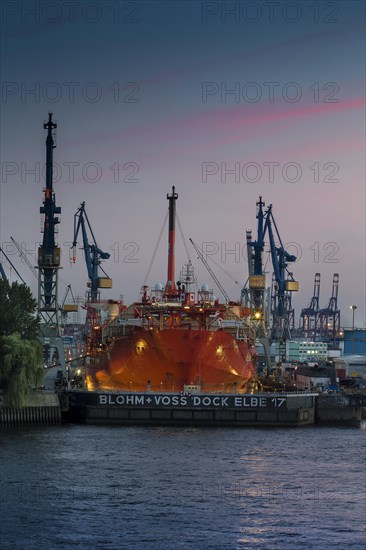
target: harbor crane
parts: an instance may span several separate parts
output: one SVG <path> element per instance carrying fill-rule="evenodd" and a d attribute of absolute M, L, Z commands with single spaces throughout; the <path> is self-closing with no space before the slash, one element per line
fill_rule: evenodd
<path fill-rule="evenodd" d="M 95 352 L 100 340 L 98 336 L 101 332 L 100 293 L 100 288 L 108 289 L 112 288 L 112 280 L 107 274 L 101 266 L 101 261 L 110 258 L 110 254 L 101 250 L 98 245 L 85 209 L 85 200 L 74 215 L 74 233 L 72 246 L 73 252 L 73 261 L 75 264 L 76 258 L 76 248 L 80 229 L 82 234 L 84 256 L 89 280 L 87 285 L 90 290 L 86 293 L 86 302 L 85 306 L 87 311 L 86 322 L 86 329 L 87 351 L 91 354 Z M 100 270 L 105 276 L 100 276 Z M 88 229 L 91 239 L 88 238 Z"/>
<path fill-rule="evenodd" d="M 316 273 L 314 280 L 314 286 L 313 295 L 310 302 L 309 306 L 307 308 L 303 308 L 301 312 L 300 317 L 302 320 L 302 334 L 307 338 L 313 338 L 313 339 L 317 336 L 319 329 L 319 308 L 320 286 L 320 281 L 321 277 L 320 273 Z"/>
<path fill-rule="evenodd" d="M 265 243 L 265 232 L 264 230 L 265 216 L 263 208 L 265 204 L 259 196 L 259 200 L 256 204 L 257 208 L 257 238 L 254 242 L 252 239 L 252 231 L 247 230 L 246 235 L 248 266 L 248 273 L 249 271 L 248 284 L 249 288 L 244 288 L 242 292 L 245 298 L 246 304 L 250 311 L 250 322 L 256 337 L 263 346 L 267 368 L 271 368 L 270 347 L 270 341 L 267 326 L 269 321 L 266 309 L 266 288 L 265 273 L 263 267 L 263 255 Z"/>
<path fill-rule="evenodd" d="M 299 287 L 298 282 L 294 280 L 293 275 L 288 269 L 288 264 L 296 261 L 296 257 L 288 252 L 284 247 L 272 211 L 272 204 L 264 211 L 265 204 L 260 196 L 257 205 L 257 241 L 251 241 L 251 232 L 247 232 L 247 242 L 249 273 L 249 285 L 251 320 L 256 332 L 257 337 L 261 340 L 265 350 L 267 366 L 269 362 L 269 341 L 279 341 L 280 345 L 279 355 L 282 361 L 286 355 L 286 339 L 291 338 L 291 328 L 294 323 L 294 311 L 291 304 L 292 291 L 297 291 Z M 265 240 L 267 233 L 270 246 L 270 252 L 273 269 L 273 277 L 271 303 L 272 327 L 269 335 L 266 328 L 265 293 L 265 275 L 263 269 L 263 255 Z"/>
<path fill-rule="evenodd" d="M 44 337 L 56 337 L 60 336 L 60 324 L 58 300 L 58 272 L 61 267 L 60 262 L 61 252 L 60 248 L 56 243 L 57 226 L 61 222 L 58 216 L 61 212 L 61 208 L 56 206 L 55 194 L 53 188 L 53 151 L 56 147 L 55 142 L 55 131 L 58 125 L 52 121 L 52 113 L 49 113 L 48 122 L 43 125 L 47 131 L 46 148 L 46 186 L 44 190 L 44 196 L 43 205 L 40 209 L 40 213 L 44 216 L 43 225 L 43 239 L 41 244 L 38 249 L 38 309 L 41 319 L 41 335 Z"/>
<path fill-rule="evenodd" d="M 285 315 L 286 315 L 287 331 L 284 330 L 285 326 L 285 323 L 277 317 L 277 324 L 275 324 L 276 316 L 279 310 L 279 303 L 278 282 L 276 278 L 275 271 L 272 275 L 271 296 L 271 304 L 272 326 L 272 336 L 273 340 L 280 340 L 284 338 L 291 338 L 292 335 L 295 328 L 295 312 L 292 303 L 292 292 L 286 290 L 284 294 L 283 300 Z M 292 277 L 292 272 L 288 274 Z"/>
<path fill-rule="evenodd" d="M 293 278 L 293 274 L 287 269 L 288 263 L 296 261 L 296 257 L 285 250 L 272 212 L 272 205 L 270 205 L 266 212 L 266 220 L 264 232 L 268 231 L 270 246 L 270 251 L 274 273 L 274 281 L 275 279 L 274 292 L 272 295 L 272 305 L 271 309 L 272 317 L 272 339 L 281 341 L 291 338 L 291 318 L 293 318 L 293 310 L 291 304 L 291 296 L 293 291 L 297 291 L 299 286 L 297 282 Z M 276 246 L 276 237 L 279 244 L 279 246 Z"/>
<path fill-rule="evenodd" d="M 265 244 L 264 239 L 265 235 L 264 228 L 264 223 L 265 219 L 263 210 L 264 204 L 261 196 L 256 204 L 257 208 L 257 241 L 252 241 L 252 231 L 246 231 L 249 279 L 249 304 L 252 314 L 253 320 L 256 324 L 256 334 L 266 334 L 265 323 L 265 275 L 263 269 L 263 260 L 262 258 Z"/>
<path fill-rule="evenodd" d="M 335 341 L 340 331 L 340 311 L 338 307 L 338 298 L 339 278 L 339 274 L 335 273 L 333 276 L 332 289 L 332 294 L 330 298 L 327 306 L 319 311 L 319 334 L 321 338 L 325 338 L 330 340 Z"/>
<path fill-rule="evenodd" d="M 46 147 L 46 186 L 44 190 L 43 204 L 40 208 L 40 213 L 43 217 L 43 237 L 42 242 L 38 249 L 38 311 L 40 318 L 40 332 L 39 337 L 44 349 L 50 350 L 49 361 L 53 350 L 57 350 L 62 369 L 66 374 L 66 369 L 63 344 L 60 331 L 60 314 L 58 302 L 58 273 L 61 268 L 61 250 L 56 241 L 57 227 L 60 221 L 58 216 L 61 212 L 61 207 L 56 206 L 55 194 L 53 188 L 53 151 L 56 147 L 55 142 L 55 133 L 57 125 L 52 118 L 52 113 L 49 113 L 48 120 L 43 127 L 47 130 Z"/>
<path fill-rule="evenodd" d="M 71 284 L 66 284 L 65 294 L 63 300 L 59 309 L 61 312 L 62 319 L 64 322 L 64 317 L 69 313 L 78 311 L 78 306 L 72 293 Z M 21 258 L 27 265 L 35 277 L 38 279 L 38 275 L 36 270 L 30 261 L 27 255 L 27 250 L 17 241 L 12 237 L 10 237 Z M 73 303 L 71 304 L 66 304 L 66 299 L 69 293 L 71 292 Z M 21 276 L 18 274 L 19 278 Z"/>

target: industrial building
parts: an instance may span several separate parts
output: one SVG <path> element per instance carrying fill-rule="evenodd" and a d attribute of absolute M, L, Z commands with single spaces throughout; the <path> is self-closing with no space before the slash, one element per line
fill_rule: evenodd
<path fill-rule="evenodd" d="M 354 329 L 345 329 L 344 332 L 344 352 L 343 350 L 344 355 L 366 355 L 366 329 L 360 329 L 356 328 Z"/>
<path fill-rule="evenodd" d="M 322 391 L 330 386 L 330 385 L 335 383 L 335 373 L 334 368 L 332 369 L 328 367 L 314 367 L 300 366 L 296 368 L 295 374 L 295 378 L 296 388 L 299 390 L 313 391 L 312 390 Z"/>
<path fill-rule="evenodd" d="M 337 372 L 344 371 L 344 377 L 351 377 L 353 378 L 360 377 L 366 380 L 366 355 L 348 355 L 333 359 L 334 361 Z"/>

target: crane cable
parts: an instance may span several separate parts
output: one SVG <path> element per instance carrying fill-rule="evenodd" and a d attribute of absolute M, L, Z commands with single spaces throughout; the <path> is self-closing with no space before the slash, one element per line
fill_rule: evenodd
<path fill-rule="evenodd" d="M 184 246 L 185 250 L 189 263 L 193 263 L 191 261 L 191 259 L 184 234 L 182 229 L 178 215 L 178 213 L 176 213 L 176 217 L 180 233 Z"/>
<path fill-rule="evenodd" d="M 147 284 L 146 283 L 150 274 L 156 255 L 165 227 L 168 217 L 168 215 L 169 211 L 167 211 L 161 230 L 151 259 L 147 272 L 144 279 L 143 286 Z"/>
<path fill-rule="evenodd" d="M 218 263 L 213 259 L 210 255 L 206 254 L 208 260 L 209 259 L 211 261 L 227 275 L 235 284 L 239 284 L 238 281 L 235 280 L 232 275 L 228 272 Z M 204 254 L 203 250 L 201 249 L 202 254 Z"/>
<path fill-rule="evenodd" d="M 30 260 L 27 258 L 27 254 L 31 256 L 34 260 L 36 263 L 37 261 L 36 253 L 25 248 L 24 249 L 21 242 L 21 244 L 12 237 L 10 237 L 14 245 L 17 250 L 19 257 L 25 261 L 30 269 L 33 273 L 37 280 L 38 280 L 38 275 L 37 273 L 31 264 Z M 67 287 L 72 285 L 63 279 L 64 278 L 59 277 L 59 281 L 65 286 L 65 292 L 67 288 Z"/>

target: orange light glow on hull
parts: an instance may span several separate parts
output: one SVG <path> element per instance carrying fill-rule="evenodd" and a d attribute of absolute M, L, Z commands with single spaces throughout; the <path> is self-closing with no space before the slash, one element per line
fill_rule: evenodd
<path fill-rule="evenodd" d="M 245 341 L 237 340 L 230 334 L 224 331 L 184 330 L 147 330 L 136 327 L 132 333 L 115 341 L 106 355 L 102 358 L 97 366 L 88 365 L 87 374 L 93 381 L 95 388 L 132 391 L 146 391 L 148 384 L 152 391 L 182 391 L 185 385 L 196 385 L 201 387 L 201 391 L 226 391 L 243 388 L 253 374 L 255 349 L 249 347 Z"/>

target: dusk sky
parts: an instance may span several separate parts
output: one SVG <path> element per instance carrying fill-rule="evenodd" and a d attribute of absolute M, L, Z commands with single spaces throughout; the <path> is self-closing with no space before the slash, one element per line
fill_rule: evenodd
<path fill-rule="evenodd" d="M 177 209 L 185 237 L 216 251 L 211 257 L 228 272 L 238 284 L 213 265 L 214 271 L 232 299 L 237 299 L 248 274 L 245 252 L 245 230 L 256 230 L 256 202 L 260 194 L 267 205 L 271 204 L 283 242 L 300 259 L 290 267 L 301 289 L 294 299 L 297 321 L 302 307 L 309 305 L 315 272 L 321 272 L 320 306 L 325 308 L 330 298 L 333 273 L 340 275 L 339 300 L 342 326 L 351 326 L 350 304 L 356 304 L 356 326 L 365 327 L 365 3 L 361 1 L 232 2 L 169 1 L 95 2 L 38 1 L 2 2 L 1 199 L 1 244 L 36 294 L 37 280 L 10 247 L 10 235 L 34 252 L 41 238 L 39 209 L 43 198 L 46 130 L 42 126 L 51 110 L 57 123 L 57 147 L 54 152 L 56 202 L 62 209 L 58 240 L 62 250 L 60 301 L 69 282 L 75 295 L 85 295 L 87 276 L 81 250 L 75 264 L 70 265 L 69 244 L 73 238 L 73 216 L 83 200 L 100 248 L 112 254 L 102 265 L 113 281 L 113 290 L 103 291 L 102 298 L 118 298 L 122 293 L 127 304 L 138 298 L 168 207 L 166 195 L 174 184 L 179 195 Z M 147 283 L 166 282 L 167 236 L 165 232 Z M 177 237 L 176 279 L 187 258 L 178 230 Z M 212 284 L 210 277 L 190 247 L 199 282 Z M 268 283 L 273 270 L 268 263 Z M 6 261 L 3 268 L 11 276 Z"/>

